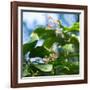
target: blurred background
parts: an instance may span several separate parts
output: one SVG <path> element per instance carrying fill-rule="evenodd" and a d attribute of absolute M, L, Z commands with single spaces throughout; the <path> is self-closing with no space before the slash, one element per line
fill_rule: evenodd
<path fill-rule="evenodd" d="M 30 35 L 35 28 L 39 26 L 44 26 L 45 27 L 49 24 L 54 27 L 52 28 L 55 28 L 56 27 L 52 20 L 61 20 L 63 26 L 67 26 L 68 27 L 72 26 L 72 24 L 79 21 L 79 13 L 62 13 L 64 12 L 58 13 L 50 13 L 36 12 L 23 11 L 22 15 L 23 13 L 22 18 L 22 23 L 23 37 L 23 45 L 25 42 L 26 44 L 28 40 L 30 36 Z"/>

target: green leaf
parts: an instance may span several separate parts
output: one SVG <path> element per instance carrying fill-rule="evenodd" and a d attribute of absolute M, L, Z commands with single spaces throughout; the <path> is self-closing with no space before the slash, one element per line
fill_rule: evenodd
<path fill-rule="evenodd" d="M 79 36 L 77 36 L 73 34 L 72 34 L 70 38 L 70 42 L 74 44 L 79 44 Z"/>
<path fill-rule="evenodd" d="M 29 43 L 24 44 L 22 50 L 23 48 L 23 54 L 24 56 L 27 52 L 32 50 L 35 46 L 37 42 L 38 41 L 33 41 L 35 42 Z"/>
<path fill-rule="evenodd" d="M 27 43 L 23 45 L 23 50 L 22 48 L 23 52 L 23 56 L 24 55 L 28 52 L 30 52 L 30 57 L 44 57 L 46 54 L 48 56 L 50 54 L 50 50 L 49 52 L 44 46 L 36 47 L 35 49 L 35 46 L 37 42 L 36 40 L 35 42 L 29 43 Z"/>
<path fill-rule="evenodd" d="M 39 47 L 33 48 L 30 50 L 30 57 L 43 57 L 41 58 L 45 57 L 45 55 L 49 56 L 50 52 L 43 46 Z"/>
<path fill-rule="evenodd" d="M 26 63 L 23 67 L 23 71 L 22 75 L 23 77 L 30 76 L 31 76 L 30 69 L 29 70 L 29 65 L 27 64 Z"/>
<path fill-rule="evenodd" d="M 61 64 L 58 64 L 54 66 L 54 69 L 55 75 L 68 75 L 75 74 L 79 74 L 79 64 L 77 64 L 73 62 L 68 62 L 62 61 Z"/>
<path fill-rule="evenodd" d="M 58 19 L 59 25 L 60 28 L 64 28 L 64 26 L 63 26 L 61 21 L 59 20 Z"/>
<path fill-rule="evenodd" d="M 73 44 L 65 44 L 63 47 L 64 51 L 67 52 L 74 52 Z"/>
<path fill-rule="evenodd" d="M 50 29 L 52 30 L 48 29 L 45 29 L 44 27 L 39 27 L 35 29 L 34 32 L 35 33 L 37 34 L 40 39 L 47 39 L 47 38 L 55 36 L 55 30 Z"/>
<path fill-rule="evenodd" d="M 80 22 L 75 22 L 77 23 L 74 23 L 70 29 L 70 31 L 75 31 L 73 30 L 78 31 L 80 30 L 79 23 Z"/>
<path fill-rule="evenodd" d="M 74 31 L 78 31 L 79 33 L 80 27 L 79 26 L 79 22 L 75 22 L 71 27 L 63 27 L 63 31 L 66 32 L 66 31 L 69 32 Z"/>
<path fill-rule="evenodd" d="M 52 71 L 53 67 L 53 65 L 51 64 L 41 64 L 43 65 L 39 64 L 41 65 L 37 64 L 34 64 L 34 66 L 38 69 L 43 72 L 48 72 Z"/>
<path fill-rule="evenodd" d="M 37 40 L 39 40 L 39 38 L 37 34 L 37 33 L 32 32 L 32 34 L 30 36 L 30 40 L 27 42 L 31 43 Z"/>
<path fill-rule="evenodd" d="M 54 42 L 55 43 L 56 42 L 55 38 L 49 38 L 44 41 L 44 46 L 48 48 L 51 48 Z"/>
<path fill-rule="evenodd" d="M 40 37 L 41 35 L 45 33 L 45 27 L 39 27 L 35 29 L 34 32 L 35 33 Z"/>

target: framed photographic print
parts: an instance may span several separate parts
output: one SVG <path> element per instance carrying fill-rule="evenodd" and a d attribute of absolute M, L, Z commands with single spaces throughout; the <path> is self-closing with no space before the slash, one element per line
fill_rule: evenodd
<path fill-rule="evenodd" d="M 72 84 L 87 83 L 87 6 L 76 5 L 56 4 L 26 2 L 19 2 L 13 1 L 15 2 L 11 2 L 11 87 L 15 88 L 18 87 L 27 87 L 42 86 L 57 85 Z"/>

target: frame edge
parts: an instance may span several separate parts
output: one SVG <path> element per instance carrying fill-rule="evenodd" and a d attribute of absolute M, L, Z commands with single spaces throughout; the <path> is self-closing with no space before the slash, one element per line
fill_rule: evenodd
<path fill-rule="evenodd" d="M 52 84 L 48 84 L 51 82 L 45 82 L 41 83 L 42 82 L 35 83 L 35 86 L 34 83 L 20 83 L 20 85 L 17 81 L 17 69 L 18 71 L 17 66 L 15 69 L 16 63 L 17 65 L 17 60 L 15 61 L 16 58 L 15 58 L 14 54 L 17 53 L 17 49 L 16 51 L 13 50 L 15 46 L 17 46 L 17 44 L 18 36 L 16 39 L 15 36 L 17 36 L 17 32 L 14 30 L 18 27 L 14 28 L 14 27 L 19 25 L 15 24 L 17 23 L 17 18 L 15 15 L 17 14 L 17 8 L 18 6 L 22 6 L 26 5 L 29 6 L 30 3 L 31 3 L 33 7 L 33 5 L 39 6 L 41 4 L 39 3 L 34 3 L 30 2 L 29 3 L 28 5 L 28 2 L 21 2 L 15 1 L 11 2 L 11 3 L 11 88 L 24 87 L 28 87 L 43 86 L 47 86 L 60 85 L 75 84 L 84 83 L 88 83 L 88 74 L 87 69 L 88 71 L 88 64 L 87 66 L 88 60 L 87 61 L 88 53 L 88 40 L 87 36 L 88 38 L 87 33 L 88 33 L 87 26 L 88 26 L 87 23 L 88 25 L 87 21 L 88 17 L 87 15 L 88 13 L 87 6 L 74 5 L 76 7 L 79 9 L 84 10 L 84 19 L 85 23 L 84 32 L 85 33 L 84 36 L 84 52 L 85 50 L 84 54 L 85 58 L 84 56 L 84 66 L 85 64 L 84 73 L 84 80 L 75 80 L 75 82 L 71 81 L 62 81 L 56 82 L 58 81 L 54 82 L 52 82 L 50 83 Z M 39 7 L 45 7 L 51 4 L 52 3 L 45 3 L 44 6 L 42 5 Z M 60 7 L 64 8 L 63 7 L 63 5 L 66 5 L 66 7 L 64 7 L 65 8 L 69 6 L 69 5 L 66 4 L 61 4 L 61 5 Z M 60 4 L 54 4 L 52 5 L 56 5 L 58 6 L 54 8 L 59 8 L 59 7 Z M 75 9 L 71 7 L 70 7 L 70 9 Z M 74 6 L 72 5 L 70 5 L 70 6 Z M 14 43 L 15 45 L 13 45 Z M 17 54 L 16 56 L 18 56 Z M 86 58 L 86 62 L 85 60 Z M 15 19 L 14 17 L 15 16 Z"/>

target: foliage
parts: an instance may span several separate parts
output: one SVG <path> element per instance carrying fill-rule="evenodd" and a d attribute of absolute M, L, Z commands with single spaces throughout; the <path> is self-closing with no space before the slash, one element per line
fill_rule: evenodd
<path fill-rule="evenodd" d="M 52 29 L 54 28 L 49 26 L 45 27 L 41 26 L 39 26 L 34 30 L 30 36 L 28 43 L 24 44 L 23 47 L 23 65 L 22 76 L 26 77 L 35 76 L 40 76 L 63 75 L 79 74 L 79 37 L 79 22 L 74 23 L 71 27 L 64 27 L 59 19 L 56 23 L 58 25 L 57 28 Z M 44 42 L 43 41 L 42 45 L 37 45 L 37 44 L 39 40 L 43 40 Z M 27 53 L 29 52 L 30 52 L 28 56 Z"/>

